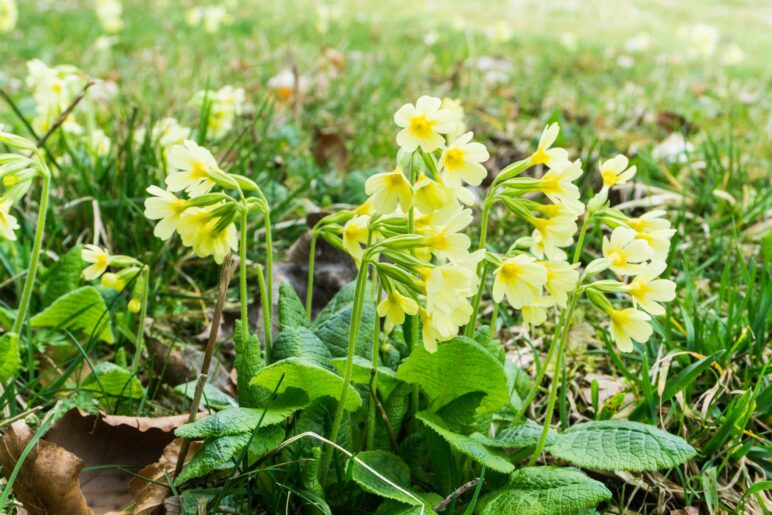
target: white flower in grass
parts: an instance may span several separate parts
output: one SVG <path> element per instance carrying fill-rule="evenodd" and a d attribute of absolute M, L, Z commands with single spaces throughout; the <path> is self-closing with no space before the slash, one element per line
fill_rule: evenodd
<path fill-rule="evenodd" d="M 455 127 L 452 113 L 446 109 L 441 109 L 441 100 L 435 97 L 421 96 L 415 104 L 405 104 L 394 114 L 394 120 L 397 125 L 403 128 L 397 135 L 397 144 L 407 152 L 413 152 L 419 147 L 425 152 L 431 152 L 441 147 L 445 142 L 442 135 L 453 131 Z"/>

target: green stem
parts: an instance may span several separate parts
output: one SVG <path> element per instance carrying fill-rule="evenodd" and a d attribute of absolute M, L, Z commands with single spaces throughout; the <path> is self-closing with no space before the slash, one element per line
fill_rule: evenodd
<path fill-rule="evenodd" d="M 475 331 L 479 308 L 487 277 L 487 265 L 484 259 L 478 264 L 477 273 L 479 280 L 479 285 L 477 293 L 474 298 L 472 306 L 472 314 L 468 323 L 465 329 L 465 336 L 472 338 Z M 490 206 L 490 192 L 493 190 L 489 190 L 489 194 L 484 202 L 481 223 L 481 231 L 478 249 L 484 249 L 486 244 Z"/>
<path fill-rule="evenodd" d="M 310 245 L 307 286 L 306 303 L 306 310 L 309 321 L 311 320 L 312 314 L 313 291 L 314 283 L 314 274 L 316 251 L 316 247 L 318 235 L 317 231 L 313 229 Z"/>
<path fill-rule="evenodd" d="M 368 260 L 369 256 L 365 252 L 358 273 L 348 341 L 347 357 L 341 393 L 337 405 L 329 438 L 334 443 L 337 439 L 345 409 L 346 400 L 353 373 L 353 360 L 355 352 L 357 336 L 361 320 L 369 265 Z M 319 466 L 318 478 L 321 485 L 325 484 L 328 470 L 332 455 L 333 447 L 327 446 L 324 451 Z"/>
<path fill-rule="evenodd" d="M 529 462 L 529 466 L 534 465 L 545 446 L 549 431 L 557 395 L 557 391 L 560 385 L 560 376 L 562 369 L 563 356 L 573 313 L 575 309 L 579 296 L 576 289 L 572 295 L 571 301 L 568 309 L 558 347 L 553 381 L 551 386 L 548 404 L 545 414 L 545 419 L 543 423 L 543 430 L 540 439 Z M 544 365 L 544 370 L 549 365 L 548 361 Z"/>
<path fill-rule="evenodd" d="M 241 337 L 243 345 L 248 345 L 249 339 L 248 314 L 248 299 L 247 276 L 247 233 L 248 211 L 245 205 L 241 217 L 241 226 L 239 258 L 240 299 L 241 309 Z"/>
<path fill-rule="evenodd" d="M 266 271 L 265 282 L 266 296 L 263 296 L 264 302 L 263 307 L 264 313 L 267 313 L 267 321 L 265 341 L 267 353 L 266 356 L 268 356 L 268 350 L 271 346 L 272 313 L 273 291 L 273 248 L 271 227 L 270 212 L 267 202 L 265 202 L 264 220 L 266 239 Z"/>
<path fill-rule="evenodd" d="M 144 337 L 145 323 L 147 311 L 149 283 L 149 269 L 145 264 L 140 272 L 140 286 L 142 289 L 142 293 L 137 332 L 135 339 L 135 350 L 131 370 L 131 376 L 135 378 L 140 361 L 142 349 L 144 348 Z M 130 391 L 129 398 L 134 399 Z M 133 385 L 133 380 L 130 384 Z"/>
<path fill-rule="evenodd" d="M 573 257 L 572 263 L 576 263 L 580 261 L 579 260 L 583 246 L 590 219 L 593 217 L 589 213 L 585 215 L 581 228 L 579 236 Z"/>
<path fill-rule="evenodd" d="M 412 352 L 418 344 L 419 320 L 418 314 L 410 317 L 410 341 L 408 342 L 409 350 Z M 411 408 L 411 412 L 414 416 L 419 410 L 420 397 L 419 386 L 415 383 L 411 388 L 411 399 L 410 404 Z M 413 234 L 415 229 L 415 208 L 413 203 L 410 207 L 408 214 L 408 234 Z M 411 187 L 415 185 L 417 178 L 416 168 L 413 163 L 415 152 L 411 156 L 409 178 Z M 417 424 L 415 417 L 412 423 Z"/>
<path fill-rule="evenodd" d="M 271 343 L 271 322 L 270 313 L 266 305 L 266 304 L 270 302 L 266 289 L 266 284 L 264 272 L 262 264 L 257 266 L 258 284 L 260 293 L 263 316 L 265 352 L 265 359 L 266 365 L 271 363 L 272 344 Z"/>
<path fill-rule="evenodd" d="M 374 447 L 376 404 L 377 386 L 378 370 L 377 372 L 379 354 L 380 338 L 380 319 L 376 317 L 373 334 L 372 351 L 372 362 L 370 386 L 369 387 L 371 397 L 368 408 L 368 416 L 367 435 L 366 450 L 372 450 Z M 382 294 L 383 287 L 379 283 L 375 300 L 376 305 Z"/>
<path fill-rule="evenodd" d="M 36 228 L 29 268 L 23 289 L 20 303 L 18 308 L 17 315 L 11 330 L 12 333 L 20 334 L 29 306 L 33 289 L 42 246 L 50 189 L 50 174 L 46 169 L 42 176 L 43 180 Z"/>

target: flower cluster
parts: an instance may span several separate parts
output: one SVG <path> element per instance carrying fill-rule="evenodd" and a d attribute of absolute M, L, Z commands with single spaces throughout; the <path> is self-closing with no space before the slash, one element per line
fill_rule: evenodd
<path fill-rule="evenodd" d="M 198 92 L 191 101 L 193 105 L 204 110 L 206 114 L 207 126 L 207 134 L 213 138 L 218 139 L 222 137 L 232 129 L 236 117 L 242 114 L 245 108 L 245 93 L 243 89 L 227 85 L 217 90 L 206 90 Z"/>
<path fill-rule="evenodd" d="M 20 228 L 17 218 L 11 214 L 11 210 L 15 204 L 19 202 L 29 190 L 34 179 L 42 174 L 47 173 L 45 165 L 36 151 L 35 146 L 32 142 L 24 138 L 5 132 L 0 132 L 0 143 L 9 147 L 16 152 L 0 153 L 0 239 L 13 241 L 17 239 L 15 231 Z"/>
<path fill-rule="evenodd" d="M 123 255 L 110 255 L 108 251 L 96 245 L 85 245 L 81 253 L 82 260 L 89 264 L 82 272 L 83 279 L 90 280 L 99 279 L 103 287 L 122 292 L 143 270 L 143 264 L 138 260 L 132 257 Z M 135 313 L 139 312 L 143 291 L 143 281 L 137 281 L 132 290 L 131 297 L 128 307 L 131 312 Z M 107 271 L 111 266 L 114 271 Z"/>
<path fill-rule="evenodd" d="M 221 5 L 211 5 L 207 6 L 197 6 L 190 9 L 186 12 L 186 22 L 192 27 L 202 27 L 205 32 L 209 34 L 216 34 L 222 26 L 226 26 L 232 24 L 234 20 L 233 16 L 229 14 L 225 7 Z"/>
<path fill-rule="evenodd" d="M 18 9 L 15 0 L 0 0 L 0 33 L 7 33 L 13 31 L 16 26 L 18 18 Z"/>

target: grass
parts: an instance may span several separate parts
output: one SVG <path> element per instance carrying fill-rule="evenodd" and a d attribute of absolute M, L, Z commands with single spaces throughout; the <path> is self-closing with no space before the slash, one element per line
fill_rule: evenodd
<path fill-rule="evenodd" d="M 195 127 L 200 114 L 188 101 L 198 90 L 230 84 L 244 87 L 255 109 L 241 118 L 231 136 L 206 143 L 232 170 L 260 182 L 271 202 L 280 257 L 307 229 L 304 216 L 332 205 L 362 202 L 361 186 L 367 175 L 394 162 L 394 131 L 391 116 L 398 107 L 424 93 L 461 98 L 471 130 L 491 149 L 493 170 L 527 153 L 546 122 L 561 121 L 561 143 L 585 161 L 584 191 L 597 185 L 597 162 L 621 151 L 629 155 L 640 168 L 634 184 L 619 200 L 634 201 L 646 192 L 664 201 L 676 231 L 667 274 L 678 284 L 678 294 L 641 355 L 618 357 L 594 316 L 581 310 L 570 348 L 557 419 L 563 423 L 619 415 L 659 425 L 687 438 L 701 454 L 690 465 L 669 474 L 609 480 L 617 500 L 608 510 L 650 512 L 694 506 L 739 513 L 750 497 L 761 507 L 764 491 L 746 493 L 753 483 L 772 474 L 770 435 L 772 395 L 768 365 L 772 290 L 772 240 L 769 217 L 772 207 L 770 69 L 772 7 L 754 2 L 611 2 L 578 2 L 569 7 L 526 1 L 477 6 L 460 2 L 341 2 L 322 7 L 311 1 L 283 2 L 234 1 L 235 22 L 214 35 L 187 26 L 177 3 L 125 0 L 125 28 L 104 51 L 106 40 L 92 12 L 75 1 L 21 5 L 20 28 L 0 39 L 0 86 L 28 119 L 34 106 L 24 85 L 25 62 L 36 57 L 50 64 L 72 63 L 93 76 L 117 82 L 120 92 L 99 124 L 114 143 L 109 157 L 95 158 L 73 150 L 62 160 L 54 182 L 52 215 L 47 225 L 45 271 L 73 245 L 98 240 L 116 252 L 138 257 L 151 266 L 153 337 L 187 340 L 205 328 L 202 305 L 212 305 L 218 270 L 151 236 L 152 225 L 141 213 L 146 187 L 161 181 L 163 173 L 155 149 L 132 138 L 135 129 L 170 114 Z M 70 384 L 61 378 L 50 383 L 39 353 L 54 347 L 56 365 L 74 373 L 88 360 L 115 359 L 132 350 L 131 319 L 117 300 L 110 313 L 121 333 L 117 346 L 107 349 L 92 338 L 76 353 L 63 336 L 35 333 L 27 348 L 25 371 L 0 399 L 3 416 L 12 417 L 35 405 L 50 407 Z M 0 319 L 16 305 L 28 264 L 35 219 L 18 212 L 22 225 L 18 246 L 0 241 Z M 501 342 L 513 356 L 543 348 L 540 334 L 522 335 L 516 318 L 500 309 Z M 289 67 L 313 84 L 297 103 L 281 101 L 267 85 L 271 77 Z M 715 25 L 721 36 L 712 55 L 696 55 L 688 32 L 697 24 Z M 690 150 L 676 159 L 663 158 L 660 144 L 674 133 L 691 144 Z M 143 413 L 157 414 L 181 409 L 162 395 L 163 388 L 143 405 Z M 505 221 L 494 227 L 489 241 L 507 241 L 521 228 Z M 7 105 L 1 105 L 0 122 L 24 134 L 23 124 Z M 245 482 L 233 481 L 228 495 L 253 495 Z M 332 162 L 319 155 L 343 145 L 346 156 Z M 279 510 L 287 495 L 260 499 L 262 504 Z M 733 45 L 743 50 L 740 63 L 727 62 Z M 543 413 L 547 395 L 540 395 L 534 413 Z M 258 473 L 275 478 L 288 476 L 272 470 Z M 299 483 L 285 486 L 297 494 Z"/>

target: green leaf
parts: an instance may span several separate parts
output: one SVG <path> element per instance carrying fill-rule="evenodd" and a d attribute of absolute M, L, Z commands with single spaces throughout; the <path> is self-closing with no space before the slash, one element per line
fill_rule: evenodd
<path fill-rule="evenodd" d="M 219 408 L 239 406 L 235 399 L 210 383 L 205 383 L 203 391 L 203 399 L 208 407 Z M 197 379 L 186 383 L 180 384 L 174 387 L 174 391 L 179 393 L 193 400 Z"/>
<path fill-rule="evenodd" d="M 509 462 L 505 456 L 498 451 L 490 450 L 483 444 L 474 438 L 456 433 L 448 429 L 446 422 L 437 414 L 426 411 L 422 411 L 416 414 L 416 418 L 420 420 L 448 442 L 450 446 L 463 454 L 471 457 L 480 463 L 497 472 L 508 473 L 514 470 L 514 466 Z"/>
<path fill-rule="evenodd" d="M 547 447 L 548 452 L 560 458 L 585 468 L 604 470 L 637 471 L 651 471 L 674 467 L 688 460 L 696 454 L 696 450 L 680 437 L 665 432 L 653 426 L 624 420 L 609 420 L 577 424 L 564 433 L 558 434 L 553 444 Z"/>
<path fill-rule="evenodd" d="M 590 478 L 577 469 L 553 467 L 526 467 L 515 472 L 511 475 L 508 485 L 504 488 L 484 496 L 481 500 L 478 515 L 500 515 L 506 513 L 516 513 L 520 515 L 558 515 L 581 512 L 590 509 L 611 498 L 611 492 L 601 483 Z"/>
<path fill-rule="evenodd" d="M 123 397 L 135 399 L 140 399 L 146 394 L 145 390 L 138 378 L 132 375 L 130 371 L 111 362 L 102 362 L 95 366 L 91 374 L 85 379 L 81 385 L 81 389 L 93 392 L 95 396 Z"/>
<path fill-rule="evenodd" d="M 108 318 L 107 310 L 103 299 L 96 288 L 89 286 L 85 286 L 72 291 L 58 298 L 47 308 L 30 319 L 31 326 L 37 328 L 42 327 L 60 329 L 69 329 L 81 331 L 85 334 L 92 335 L 102 327 L 98 337 L 107 343 L 113 343 L 114 339 Z"/>
<path fill-rule="evenodd" d="M 389 396 L 394 389 L 403 382 L 396 378 L 396 373 L 390 368 L 383 366 L 377 366 L 378 374 L 378 379 L 377 389 L 381 396 L 385 398 Z M 369 385 L 371 378 L 372 362 L 360 356 L 354 356 L 353 361 L 353 367 L 352 382 L 355 384 Z M 333 358 L 332 365 L 343 375 L 347 358 Z"/>
<path fill-rule="evenodd" d="M 423 504 L 417 495 L 409 496 L 404 490 L 413 494 L 409 491 L 410 479 L 410 469 L 401 458 L 389 452 L 379 450 L 359 452 L 355 457 L 402 489 L 402 490 L 388 483 L 374 474 L 359 462 L 351 458 L 351 476 L 354 481 L 367 492 L 412 505 L 419 505 Z"/>
<path fill-rule="evenodd" d="M 261 345 L 257 336 L 250 334 L 247 342 L 242 342 L 241 320 L 236 320 L 233 334 L 236 353 L 234 363 L 237 374 L 237 378 L 243 378 L 237 381 L 237 391 L 239 404 L 244 407 L 256 408 L 262 404 L 262 402 L 269 394 L 259 387 L 251 385 L 248 379 L 254 377 L 264 366 L 264 361 L 261 349 Z"/>
<path fill-rule="evenodd" d="M 304 307 L 293 286 L 289 282 L 284 282 L 280 285 L 279 292 L 278 309 L 280 327 L 283 329 L 287 327 L 303 327 L 310 328 L 311 325 Z"/>
<path fill-rule="evenodd" d="M 204 476 L 213 471 L 223 468 L 230 464 L 236 466 L 233 462 L 249 443 L 248 455 L 251 462 L 255 460 L 280 444 L 284 437 L 285 433 L 283 428 L 279 426 L 270 426 L 258 429 L 253 438 L 251 432 L 228 436 L 206 441 L 175 480 L 175 484 L 181 484 L 191 479 Z"/>
<path fill-rule="evenodd" d="M 43 305 L 48 306 L 58 298 L 77 288 L 80 283 L 80 277 L 84 266 L 84 262 L 81 256 L 82 249 L 82 245 L 76 245 L 58 259 L 46 274 L 47 278 L 42 287 L 43 295 Z"/>
<path fill-rule="evenodd" d="M 4 382 L 15 376 L 21 365 L 21 361 L 18 343 L 18 335 L 15 333 L 4 333 L 0 338 L 0 382 Z"/>
<path fill-rule="evenodd" d="M 348 352 L 348 342 L 353 306 L 348 306 L 335 313 L 315 328 L 314 332 L 329 350 L 333 357 L 346 357 Z M 372 339 L 376 316 L 374 303 L 368 297 L 363 304 L 360 324 L 355 344 L 355 354 L 367 358 L 371 358 Z"/>
<path fill-rule="evenodd" d="M 175 430 L 175 435 L 182 438 L 197 439 L 227 436 L 253 431 L 259 425 L 263 427 L 278 424 L 296 411 L 308 405 L 309 401 L 307 396 L 304 392 L 297 390 L 292 390 L 280 396 L 266 409 L 262 408 L 228 408 L 208 417 L 181 426 Z"/>
<path fill-rule="evenodd" d="M 495 438 L 491 438 L 480 435 L 474 435 L 475 439 L 490 447 L 505 448 L 510 448 L 514 449 L 528 447 L 537 445 L 544 427 L 531 421 L 527 421 L 502 430 L 498 433 Z M 550 428 L 547 438 L 547 445 L 553 444 L 558 434 Z"/>
<path fill-rule="evenodd" d="M 319 326 L 326 321 L 333 315 L 343 309 L 352 307 L 353 305 L 356 288 L 356 281 L 351 281 L 343 286 L 338 292 L 318 314 L 312 325 L 315 328 Z"/>
<path fill-rule="evenodd" d="M 421 346 L 415 349 L 397 370 L 397 378 L 409 383 L 418 383 L 429 397 L 435 409 L 465 394 L 473 392 L 482 392 L 486 394 L 478 408 L 478 413 L 492 413 L 504 406 L 510 400 L 503 365 L 478 343 L 468 338 L 459 337 L 439 346 L 435 353 L 429 353 Z"/>
<path fill-rule="evenodd" d="M 277 361 L 293 357 L 304 358 L 330 369 L 330 362 L 332 355 L 325 343 L 320 340 L 315 333 L 305 327 L 284 327 L 273 343 L 272 352 L 272 360 Z"/>
<path fill-rule="evenodd" d="M 263 369 L 252 379 L 252 383 L 272 390 L 279 385 L 277 393 L 281 393 L 291 387 L 305 390 L 311 400 L 326 396 L 339 399 L 343 385 L 343 378 L 336 374 L 305 358 L 291 357 L 275 363 Z M 362 400 L 354 386 L 349 385 L 345 406 L 346 411 L 356 411 L 362 404 Z"/>

